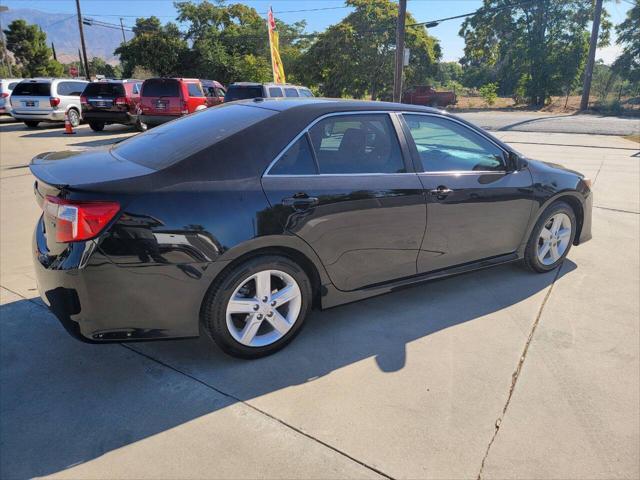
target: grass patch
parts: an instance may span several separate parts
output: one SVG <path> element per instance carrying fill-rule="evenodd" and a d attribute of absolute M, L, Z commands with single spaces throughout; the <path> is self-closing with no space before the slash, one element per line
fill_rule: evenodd
<path fill-rule="evenodd" d="M 628 135 L 623 137 L 624 139 L 632 141 L 636 143 L 640 144 L 640 134 L 631 134 L 633 135 Z"/>

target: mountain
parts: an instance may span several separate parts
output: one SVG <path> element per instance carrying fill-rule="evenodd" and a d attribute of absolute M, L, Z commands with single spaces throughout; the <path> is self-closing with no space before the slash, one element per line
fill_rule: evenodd
<path fill-rule="evenodd" d="M 0 19 L 3 29 L 7 29 L 12 20 L 22 19 L 31 24 L 38 24 L 46 34 L 49 44 L 54 43 L 59 61 L 66 62 L 77 60 L 80 41 L 77 18 L 75 14 L 63 14 L 46 12 L 26 8 L 24 9 L 12 9 L 0 13 Z M 122 32 L 118 29 L 84 25 L 84 31 L 88 58 L 100 57 L 111 63 L 118 62 L 118 57 L 113 53 L 122 41 Z M 132 33 L 126 31 L 127 39 L 131 38 Z"/>

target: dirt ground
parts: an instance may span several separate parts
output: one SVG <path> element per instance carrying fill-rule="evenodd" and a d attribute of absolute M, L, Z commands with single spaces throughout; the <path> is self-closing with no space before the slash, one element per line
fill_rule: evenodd
<path fill-rule="evenodd" d="M 563 96 L 553 96 L 549 104 L 540 109 L 536 109 L 528 105 L 522 104 L 516 104 L 514 100 L 510 97 L 498 97 L 493 106 L 488 106 L 483 98 L 478 96 L 458 96 L 458 104 L 447 108 L 451 110 L 495 110 L 499 109 L 512 110 L 536 110 L 553 113 L 574 113 L 579 111 L 581 97 L 577 95 L 567 97 Z M 633 99 L 626 97 L 622 97 L 622 106 L 625 112 L 636 114 L 640 113 L 640 103 L 631 103 Z M 598 100 L 595 96 L 591 96 L 590 101 L 591 107 L 597 106 Z"/>

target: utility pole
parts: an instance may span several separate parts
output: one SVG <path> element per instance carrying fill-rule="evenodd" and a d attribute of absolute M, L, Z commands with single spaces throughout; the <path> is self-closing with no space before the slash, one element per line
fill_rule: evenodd
<path fill-rule="evenodd" d="M 590 44 L 584 79 L 582 96 L 581 100 L 580 109 L 585 111 L 588 107 L 592 77 L 595 60 L 595 56 L 600 24 L 603 0 L 596 0 L 593 23 L 590 41 Z"/>
<path fill-rule="evenodd" d="M 51 44 L 52 52 L 54 60 L 58 61 L 57 60 L 57 56 L 54 44 L 52 41 Z"/>
<path fill-rule="evenodd" d="M 393 97 L 394 102 L 400 102 L 402 93 L 402 84 L 403 72 L 404 54 L 405 32 L 405 21 L 407 0 L 399 0 L 399 10 L 397 22 L 396 35 L 395 69 Z"/>
<path fill-rule="evenodd" d="M 88 64 L 84 34 L 83 28 L 82 17 L 79 0 L 75 0 L 76 2 L 77 13 L 79 29 L 81 44 L 84 63 L 85 75 L 86 79 L 90 81 L 90 76 L 88 68 Z"/>
<path fill-rule="evenodd" d="M 86 77 L 87 75 L 87 71 L 86 66 L 83 64 L 80 48 L 78 50 L 79 66 L 79 70 L 80 68 L 83 72 Z"/>
<path fill-rule="evenodd" d="M 123 22 L 123 18 L 121 16 L 120 20 L 121 30 L 122 31 L 123 43 L 126 43 L 126 39 L 125 35 Z"/>

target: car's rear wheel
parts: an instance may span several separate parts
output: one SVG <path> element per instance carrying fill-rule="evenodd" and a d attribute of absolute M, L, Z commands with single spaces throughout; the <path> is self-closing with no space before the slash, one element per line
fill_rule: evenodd
<path fill-rule="evenodd" d="M 37 121 L 24 121 L 24 124 L 29 128 L 36 128 L 39 124 L 41 122 Z"/>
<path fill-rule="evenodd" d="M 69 122 L 74 128 L 79 126 L 80 124 L 80 115 L 78 111 L 73 108 L 70 108 L 67 113 L 69 121 Z"/>
<path fill-rule="evenodd" d="M 216 343 L 226 352 L 232 355 L 244 358 L 256 358 L 271 354 L 282 348 L 291 341 L 300 330 L 310 309 L 312 301 L 312 289 L 310 281 L 304 270 L 293 261 L 285 257 L 268 255 L 251 259 L 237 266 L 224 274 L 212 286 L 205 299 L 202 310 L 204 327 Z"/>
<path fill-rule="evenodd" d="M 89 122 L 89 125 L 92 130 L 97 132 L 99 131 L 103 131 L 105 124 L 104 122 Z"/>
<path fill-rule="evenodd" d="M 576 218 L 573 210 L 566 202 L 558 201 L 549 206 L 541 216 L 533 230 L 525 250 L 524 263 L 531 270 L 542 273 L 555 269 L 562 263 L 569 252 L 574 240 L 576 232 Z"/>

